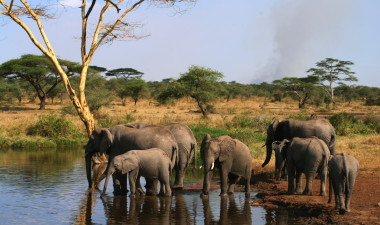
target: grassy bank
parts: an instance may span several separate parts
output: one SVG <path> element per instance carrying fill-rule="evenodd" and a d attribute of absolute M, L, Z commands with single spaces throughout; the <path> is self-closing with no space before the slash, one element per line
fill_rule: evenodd
<path fill-rule="evenodd" d="M 262 146 L 265 141 L 267 128 L 274 118 L 282 119 L 291 118 L 301 119 L 320 118 L 330 118 L 338 133 L 337 151 L 351 154 L 358 158 L 364 171 L 371 173 L 380 174 L 379 168 L 380 140 L 380 106 L 366 106 L 361 102 L 345 103 L 338 103 L 334 106 L 314 107 L 299 109 L 297 102 L 287 99 L 281 102 L 273 102 L 264 98 L 255 98 L 242 101 L 237 99 L 215 103 L 215 113 L 211 114 L 206 118 L 199 113 L 196 105 L 191 100 L 183 99 L 174 104 L 158 105 L 147 100 L 142 100 L 135 106 L 129 101 L 125 107 L 118 102 L 114 102 L 108 108 L 102 108 L 94 114 L 97 127 L 109 127 L 119 124 L 134 121 L 144 121 L 151 124 L 161 125 L 173 122 L 183 123 L 191 127 L 199 145 L 206 134 L 210 134 L 213 137 L 229 135 L 242 141 L 250 148 L 252 154 L 255 173 L 272 173 L 274 165 L 273 159 L 266 168 L 260 168 L 266 153 Z M 71 104 L 67 101 L 66 104 L 47 105 L 47 110 L 37 110 L 38 104 L 25 104 L 0 108 L 0 148 L 56 148 L 60 146 L 67 146 L 84 145 L 87 141 L 85 127 L 73 110 L 70 110 Z"/>

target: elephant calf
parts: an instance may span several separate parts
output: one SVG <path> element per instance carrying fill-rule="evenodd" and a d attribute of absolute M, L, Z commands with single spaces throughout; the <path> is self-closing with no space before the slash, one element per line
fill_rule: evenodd
<path fill-rule="evenodd" d="M 331 157 L 328 164 L 329 178 L 329 198 L 328 203 L 330 203 L 332 198 L 332 188 L 334 189 L 335 199 L 335 208 L 340 210 L 341 213 L 348 212 L 350 211 L 350 201 L 356 178 L 359 171 L 359 164 L 356 158 L 350 155 L 342 153 L 341 154 L 337 154 Z M 345 204 L 344 203 L 344 195 L 346 195 Z"/>
<path fill-rule="evenodd" d="M 113 158 L 110 164 L 103 190 L 103 195 L 106 191 L 108 182 L 111 175 L 116 172 L 119 172 L 124 175 L 129 173 L 129 179 L 131 195 L 135 195 L 136 191 L 136 182 L 139 178 L 139 176 L 143 176 L 147 179 L 157 179 L 160 181 L 161 185 L 160 195 L 171 196 L 172 192 L 170 186 L 170 182 L 172 166 L 171 160 L 163 150 L 156 148 L 144 150 L 132 150 L 125 153 L 117 156 Z M 142 192 L 142 190 L 138 184 L 139 192 Z"/>
<path fill-rule="evenodd" d="M 294 194 L 294 177 L 296 173 L 296 192 L 301 192 L 301 177 L 303 172 L 306 176 L 306 186 L 303 195 L 312 195 L 312 182 L 317 172 L 320 176 L 321 181 L 320 194 L 322 196 L 326 195 L 326 187 L 325 189 L 327 175 L 328 165 L 328 161 L 330 157 L 330 152 L 328 147 L 325 142 L 320 139 L 316 137 L 306 138 L 301 138 L 295 137 L 289 141 L 285 139 L 285 143 L 281 151 L 282 157 L 286 158 L 287 162 L 288 176 L 288 194 Z"/>
<path fill-rule="evenodd" d="M 276 141 L 272 143 L 272 148 L 274 149 L 275 153 L 275 179 L 278 181 L 282 179 L 280 178 L 284 178 L 286 181 L 288 177 L 287 172 L 287 167 L 286 158 L 283 158 L 281 154 L 281 150 L 283 147 L 287 142 L 286 138 L 285 140 L 281 141 Z"/>

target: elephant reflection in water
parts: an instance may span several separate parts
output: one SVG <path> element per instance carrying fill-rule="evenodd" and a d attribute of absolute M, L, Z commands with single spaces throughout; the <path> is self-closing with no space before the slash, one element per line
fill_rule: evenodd
<path fill-rule="evenodd" d="M 244 200 L 244 204 L 243 208 L 239 207 L 238 206 L 235 201 L 234 195 L 230 195 L 226 197 L 219 198 L 221 199 L 220 208 L 220 221 L 215 221 L 213 217 L 212 212 L 209 201 L 209 198 L 202 198 L 203 207 L 204 211 L 204 224 L 216 224 L 214 223 L 223 224 L 252 224 L 251 211 L 249 199 L 245 198 Z M 229 201 L 229 204 L 226 203 Z"/>

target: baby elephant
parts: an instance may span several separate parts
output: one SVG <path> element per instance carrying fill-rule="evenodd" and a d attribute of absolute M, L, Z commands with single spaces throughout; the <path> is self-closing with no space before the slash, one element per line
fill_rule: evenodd
<path fill-rule="evenodd" d="M 352 192 L 359 169 L 359 164 L 356 158 L 350 155 L 342 153 L 330 157 L 330 160 L 328 164 L 329 178 L 329 198 L 328 203 L 330 203 L 332 198 L 332 188 L 334 189 L 335 199 L 335 208 L 340 210 L 340 213 L 349 212 L 350 210 L 350 200 Z M 346 195 L 345 204 L 344 203 L 344 195 Z"/>
<path fill-rule="evenodd" d="M 312 182 L 317 172 L 320 176 L 321 181 L 320 194 L 322 196 L 326 195 L 326 190 L 325 185 L 327 177 L 328 163 L 330 156 L 330 151 L 325 142 L 316 137 L 306 138 L 302 138 L 295 137 L 289 142 L 285 141 L 286 144 L 283 147 L 281 151 L 282 157 L 287 159 L 288 181 L 288 194 L 294 194 L 294 175 L 296 175 L 296 192 L 301 191 L 301 177 L 303 172 L 306 177 L 306 186 L 303 192 L 304 195 L 312 195 Z"/>
<path fill-rule="evenodd" d="M 116 172 L 119 172 L 124 175 L 129 173 L 129 180 L 131 195 L 135 195 L 136 191 L 136 181 L 141 175 L 147 179 L 158 179 L 161 184 L 161 188 L 160 195 L 171 196 L 172 192 L 170 187 L 170 183 L 171 173 L 172 167 L 171 160 L 166 154 L 163 150 L 156 148 L 151 149 L 143 150 L 132 150 L 120 155 L 114 157 L 110 164 L 103 190 L 103 195 L 106 191 L 108 182 L 111 175 Z M 138 192 L 142 192 L 141 187 Z"/>
<path fill-rule="evenodd" d="M 275 178 L 278 182 L 282 178 L 287 181 L 288 176 L 287 173 L 287 167 L 286 158 L 283 158 L 281 154 L 281 150 L 284 146 L 286 144 L 289 142 L 286 138 L 285 140 L 281 141 L 274 141 L 272 144 L 272 149 L 274 149 L 275 153 Z"/>

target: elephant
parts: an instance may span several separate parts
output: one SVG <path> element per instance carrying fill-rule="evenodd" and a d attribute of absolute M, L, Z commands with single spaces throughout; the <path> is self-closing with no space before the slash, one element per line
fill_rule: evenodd
<path fill-rule="evenodd" d="M 194 170 L 196 170 L 196 155 L 197 143 L 195 138 L 190 128 L 184 124 L 178 123 L 171 123 L 166 125 L 162 126 L 162 128 L 170 130 L 175 138 L 177 142 L 178 146 L 178 164 L 176 164 L 174 168 L 176 172 L 175 180 L 173 185 L 173 189 L 183 189 L 183 182 L 185 174 L 189 164 L 194 156 Z M 144 122 L 132 122 L 125 124 L 125 126 L 140 129 L 151 125 Z"/>
<path fill-rule="evenodd" d="M 281 150 L 286 143 L 287 139 L 286 139 L 282 141 L 276 141 L 272 143 L 272 148 L 274 149 L 275 153 L 275 179 L 278 181 L 282 179 L 280 178 L 285 178 L 283 179 L 287 180 L 287 163 L 286 158 L 283 158 L 281 154 Z"/>
<path fill-rule="evenodd" d="M 328 161 L 330 156 L 330 152 L 325 142 L 316 137 L 302 138 L 295 137 L 289 141 L 286 139 L 283 146 L 281 150 L 281 154 L 284 159 L 285 157 L 287 161 L 288 179 L 288 194 L 294 194 L 294 175 L 296 175 L 296 192 L 301 192 L 301 176 L 303 172 L 306 176 L 306 186 L 303 192 L 304 195 L 312 195 L 312 182 L 317 172 L 320 176 L 321 183 L 320 190 L 320 195 L 325 197 L 326 193 L 326 183 L 328 167 Z"/>
<path fill-rule="evenodd" d="M 302 121 L 293 119 L 288 119 L 280 122 L 279 120 L 275 119 L 272 124 L 270 124 L 267 130 L 267 136 L 265 145 L 266 147 L 266 158 L 262 166 L 262 167 L 266 166 L 269 162 L 271 158 L 272 152 L 272 143 L 275 141 L 281 141 L 285 139 L 289 140 L 295 137 L 305 138 L 314 136 L 317 137 L 325 142 L 329 148 L 331 155 L 334 155 L 336 151 L 336 134 L 334 128 L 328 120 L 322 119 L 314 119 L 306 121 Z M 276 166 L 276 170 L 278 169 Z"/>
<path fill-rule="evenodd" d="M 338 209 L 342 213 L 346 212 L 350 212 L 350 202 L 351 196 L 359 170 L 359 163 L 356 158 L 350 155 L 344 153 L 340 153 L 330 157 L 328 164 L 329 180 L 329 198 L 328 203 L 331 203 L 332 197 L 332 188 L 334 189 L 335 199 L 335 208 Z M 346 195 L 345 204 L 344 201 L 344 195 Z"/>
<path fill-rule="evenodd" d="M 123 125 L 117 125 L 110 128 L 95 128 L 90 137 L 85 149 L 86 171 L 89 188 L 92 188 L 91 171 L 91 158 L 96 152 L 101 154 L 105 153 L 109 155 L 108 165 L 103 177 L 104 178 L 109 168 L 110 163 L 115 156 L 125 153 L 130 150 L 143 150 L 153 148 L 161 148 L 172 160 L 171 164 L 175 165 L 178 155 L 178 146 L 174 137 L 170 131 L 165 129 L 161 129 L 158 127 L 147 127 L 140 129 L 131 128 Z M 126 182 L 126 177 L 118 174 L 114 174 L 114 192 L 117 195 L 127 193 Z M 156 190 L 147 188 L 147 194 L 156 195 Z M 151 183 L 147 181 L 147 185 L 151 188 Z M 174 153 L 175 157 L 171 157 Z"/>
<path fill-rule="evenodd" d="M 103 191 L 103 194 L 105 194 L 110 176 L 116 172 L 120 173 L 123 175 L 129 173 L 130 195 L 136 195 L 136 180 L 142 176 L 148 179 L 157 179 L 160 181 L 161 185 L 160 195 L 171 196 L 170 180 L 171 176 L 172 166 L 171 160 L 168 156 L 163 150 L 156 148 L 150 148 L 152 149 L 140 150 L 131 150 L 126 153 L 116 156 L 112 160 L 109 166 Z M 137 190 L 141 193 L 142 193 L 142 190 Z M 172 155 L 172 159 L 176 156 Z"/>
<path fill-rule="evenodd" d="M 233 194 L 235 184 L 238 178 L 241 177 L 245 178 L 245 188 L 246 196 L 248 197 L 250 193 L 250 182 L 252 167 L 252 159 L 249 148 L 243 143 L 236 139 L 234 139 L 228 136 L 224 136 L 213 138 L 208 134 L 204 138 L 201 145 L 201 157 L 203 161 L 204 171 L 204 181 L 201 197 L 208 196 L 214 167 L 215 165 L 220 169 L 221 185 L 221 191 L 220 196 L 226 196 L 227 194 Z M 229 179 L 229 186 L 227 192 L 227 183 Z"/>

